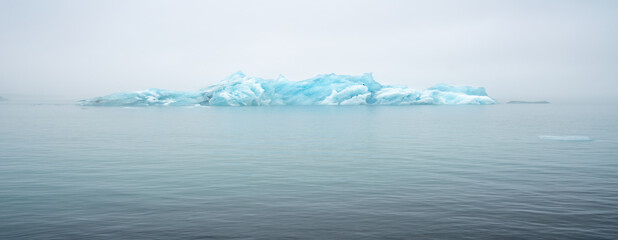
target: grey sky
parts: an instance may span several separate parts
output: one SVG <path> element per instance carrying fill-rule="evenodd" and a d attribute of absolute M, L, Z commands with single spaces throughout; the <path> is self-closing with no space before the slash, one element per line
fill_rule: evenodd
<path fill-rule="evenodd" d="M 384 84 L 401 84 L 416 88 L 425 88 L 437 83 L 484 86 L 490 95 L 502 101 L 516 99 L 562 101 L 616 101 L 615 93 L 618 88 L 618 1 L 331 1 L 222 1 L 21 1 L 2 0 L 0 4 L 0 95 L 60 96 L 77 99 L 103 95 L 114 92 L 140 90 L 153 87 L 175 90 L 196 90 L 216 82 L 238 70 L 243 70 L 247 75 L 269 78 L 282 74 L 292 80 L 301 80 L 326 73 L 359 75 L 366 72 L 373 72 L 375 79 Z"/>

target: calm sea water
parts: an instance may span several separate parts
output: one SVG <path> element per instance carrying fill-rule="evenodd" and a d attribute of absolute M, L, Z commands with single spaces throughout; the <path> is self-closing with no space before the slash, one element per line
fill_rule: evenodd
<path fill-rule="evenodd" d="M 129 108 L 81 107 L 70 104 L 38 105 L 1 102 L 0 107 L 0 239 L 411 239 L 618 239 L 618 107 L 614 105 L 560 105 L 424 106 L 282 107 Z M 593 141 L 566 141 L 557 140 L 562 136 L 588 136 Z M 543 139 L 538 136 L 558 136 Z"/>

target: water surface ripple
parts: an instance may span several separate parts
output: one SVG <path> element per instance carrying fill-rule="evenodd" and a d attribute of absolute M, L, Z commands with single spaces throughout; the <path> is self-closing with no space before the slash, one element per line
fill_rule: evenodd
<path fill-rule="evenodd" d="M 37 105 L 2 103 L 0 111 L 0 239 L 385 239 L 540 239 L 617 239 L 618 232 L 618 111 L 611 105 L 559 105 L 425 106 L 280 107 L 160 108 L 103 108 L 66 105 Z M 595 141 L 546 141 L 537 136 L 588 136 Z"/>

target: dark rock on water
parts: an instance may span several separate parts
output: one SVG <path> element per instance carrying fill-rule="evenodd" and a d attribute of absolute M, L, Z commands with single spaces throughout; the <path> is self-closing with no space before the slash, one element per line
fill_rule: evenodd
<path fill-rule="evenodd" d="M 507 102 L 507 104 L 548 104 L 551 102 L 545 101 L 511 101 Z"/>

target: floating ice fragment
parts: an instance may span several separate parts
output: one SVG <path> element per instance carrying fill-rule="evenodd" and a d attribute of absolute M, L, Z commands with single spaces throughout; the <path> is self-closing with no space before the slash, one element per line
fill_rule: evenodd
<path fill-rule="evenodd" d="M 545 140 L 564 141 L 593 141 L 593 139 L 587 136 L 559 136 L 541 135 L 543 136 L 539 136 L 539 139 Z"/>

